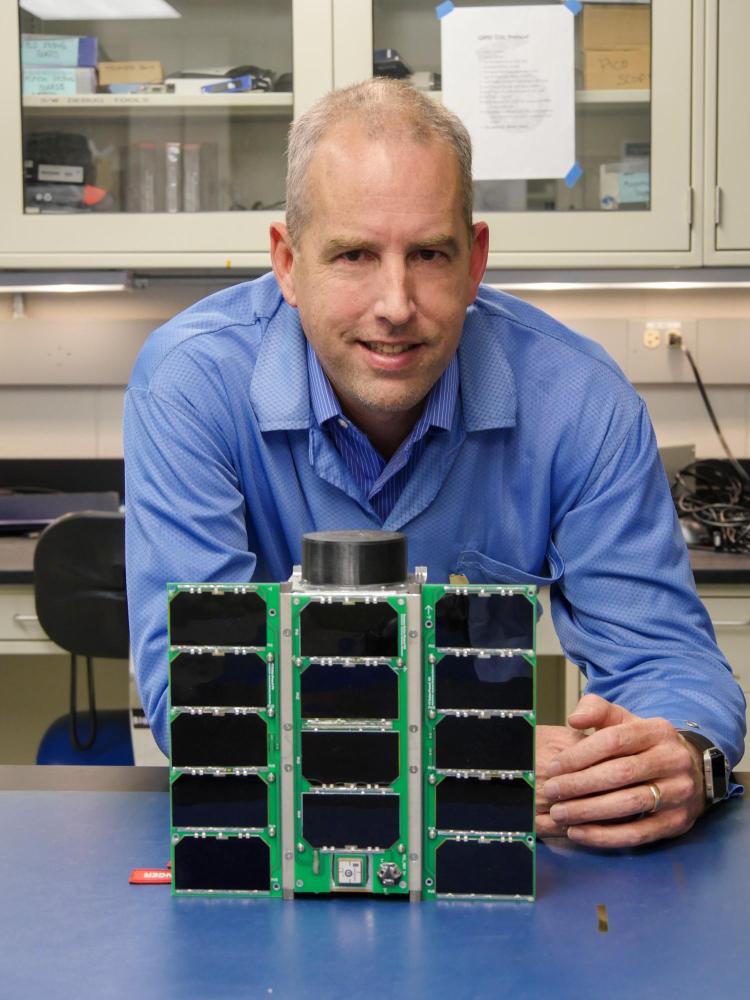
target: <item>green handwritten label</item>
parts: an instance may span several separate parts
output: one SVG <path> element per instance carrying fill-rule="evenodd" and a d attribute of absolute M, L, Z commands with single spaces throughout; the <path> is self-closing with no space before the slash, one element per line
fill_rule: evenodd
<path fill-rule="evenodd" d="M 77 69 L 44 69 L 23 69 L 23 96 L 48 95 L 75 95 L 77 91 Z"/>
<path fill-rule="evenodd" d="M 633 172 L 624 172 L 619 175 L 619 200 L 620 204 L 648 203 L 650 199 L 650 175 L 648 171 L 635 171 Z"/>
<path fill-rule="evenodd" d="M 60 67 L 74 67 L 78 64 L 79 40 L 77 36 L 71 37 L 49 38 L 23 38 L 21 48 L 21 58 L 23 66 Z"/>

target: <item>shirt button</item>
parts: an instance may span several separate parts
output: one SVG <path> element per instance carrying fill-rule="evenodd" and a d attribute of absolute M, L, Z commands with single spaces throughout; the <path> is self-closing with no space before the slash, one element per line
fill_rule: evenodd
<path fill-rule="evenodd" d="M 344 419 L 339 417 L 338 422 L 338 423 L 341 428 L 346 429 L 348 426 L 348 422 Z"/>

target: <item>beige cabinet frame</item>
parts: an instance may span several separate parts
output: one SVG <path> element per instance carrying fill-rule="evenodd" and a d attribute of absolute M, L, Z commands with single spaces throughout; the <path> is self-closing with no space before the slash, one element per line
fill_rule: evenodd
<path fill-rule="evenodd" d="M 750 4 L 743 0 L 652 0 L 652 209 L 647 212 L 522 212 L 482 213 L 490 223 L 492 238 L 490 267 L 634 267 L 750 264 L 750 186 L 746 182 L 746 153 L 750 153 L 750 127 L 745 100 L 750 88 L 750 67 L 742 47 L 750 31 Z M 0 268 L 106 268 L 147 269 L 268 267 L 268 224 L 281 215 L 281 210 L 184 214 L 25 215 L 23 211 L 20 78 L 17 3 L 0 3 L 0 39 L 4 58 L 0 61 L 0 126 L 6 147 L 0 161 Z M 244 95 L 246 120 L 277 119 L 280 127 L 332 86 L 341 87 L 371 75 L 373 41 L 372 0 L 292 0 L 294 94 L 270 94 L 253 106 L 254 95 Z M 111 113 L 98 109 L 92 101 L 91 114 Z M 612 108 L 604 107 L 595 113 L 610 114 Z"/>
<path fill-rule="evenodd" d="M 283 210 L 181 214 L 147 214 L 108 213 L 85 215 L 28 215 L 23 213 L 20 57 L 18 38 L 18 10 L 15 0 L 0 3 L 0 33 L 2 56 L 0 60 L 0 132 L 5 146 L 0 162 L 0 268 L 220 268 L 269 266 L 268 231 L 270 222 L 283 216 Z M 332 23 L 331 0 L 293 0 L 292 13 L 294 94 L 228 95 L 228 100 L 240 98 L 233 113 L 277 118 L 281 126 L 332 87 Z M 86 114 L 112 113 L 111 107 L 104 112 L 93 102 L 81 104 Z M 142 113 L 159 113 L 147 105 Z"/>
<path fill-rule="evenodd" d="M 747 41 L 750 36 L 750 4 L 745 0 L 708 0 L 706 12 L 706 121 L 705 174 L 706 178 L 704 259 L 707 264 L 750 265 L 750 174 L 747 167 L 750 154 L 750 64 L 747 53 Z"/>

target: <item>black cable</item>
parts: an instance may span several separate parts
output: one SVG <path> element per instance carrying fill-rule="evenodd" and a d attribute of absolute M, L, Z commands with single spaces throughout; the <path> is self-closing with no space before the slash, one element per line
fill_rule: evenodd
<path fill-rule="evenodd" d="M 750 475 L 736 458 L 724 436 L 691 352 L 685 345 L 681 333 L 669 333 L 668 345 L 679 347 L 687 358 L 709 417 L 727 458 L 729 465 L 723 460 L 699 460 L 679 471 L 672 486 L 672 495 L 685 536 L 691 545 L 706 546 L 720 551 L 750 553 Z"/>
<path fill-rule="evenodd" d="M 723 459 L 697 460 L 677 473 L 672 490 L 676 509 L 688 535 L 700 535 L 699 543 L 720 551 L 750 553 L 750 483 L 747 478 L 739 478 L 734 467 Z"/>
<path fill-rule="evenodd" d="M 717 419 L 698 369 L 691 352 L 684 343 L 681 334 L 671 334 L 669 343 L 679 347 L 685 355 L 690 365 L 703 401 L 713 426 L 726 455 L 739 476 L 745 481 L 750 483 L 750 476 L 738 461 L 732 452 L 724 436 Z"/>
<path fill-rule="evenodd" d="M 76 749 L 83 751 L 89 750 L 94 744 L 97 734 L 97 719 L 94 682 L 93 664 L 91 656 L 86 656 L 88 699 L 89 733 L 85 743 L 80 740 L 77 725 L 77 658 L 75 653 L 71 653 L 70 662 L 70 698 L 69 721 L 69 732 L 71 743 Z"/>

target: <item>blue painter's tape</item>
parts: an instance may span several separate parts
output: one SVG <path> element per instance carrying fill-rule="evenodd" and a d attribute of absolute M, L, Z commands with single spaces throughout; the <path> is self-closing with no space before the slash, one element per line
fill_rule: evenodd
<path fill-rule="evenodd" d="M 578 162 L 576 161 L 565 176 L 564 181 L 568 188 L 573 188 L 577 183 L 583 173 L 583 170 Z"/>
<path fill-rule="evenodd" d="M 564 5 L 575 15 L 579 14 L 582 9 L 582 3 L 578 0 L 564 0 Z"/>
<path fill-rule="evenodd" d="M 437 5 L 435 9 L 437 18 L 441 19 L 454 10 L 454 4 L 449 0 L 444 0 L 446 1 Z"/>

